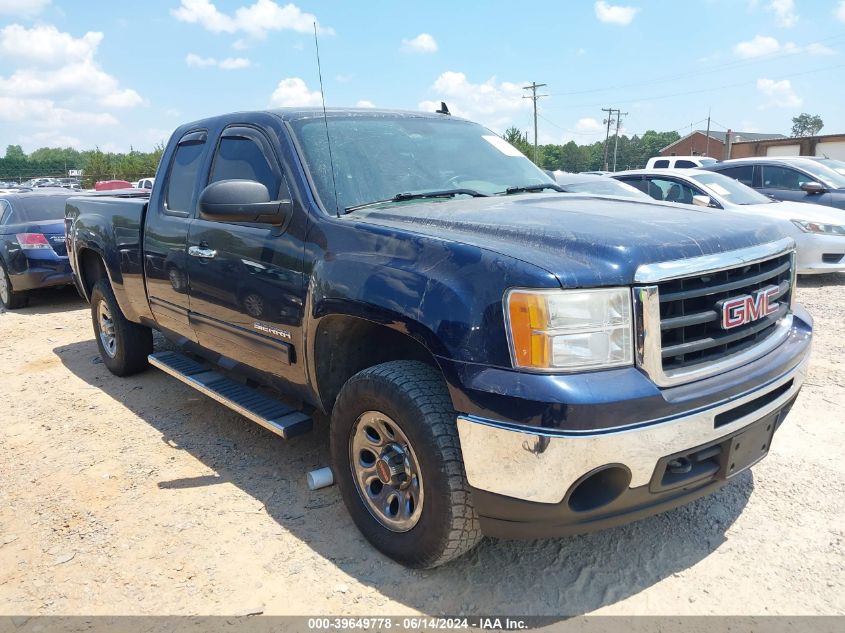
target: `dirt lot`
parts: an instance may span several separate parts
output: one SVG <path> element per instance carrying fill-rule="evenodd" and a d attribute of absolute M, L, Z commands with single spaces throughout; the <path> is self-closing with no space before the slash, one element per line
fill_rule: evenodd
<path fill-rule="evenodd" d="M 404 614 L 408 613 L 629 614 L 845 614 L 845 312 L 845 275 L 802 279 L 799 296 L 816 318 L 816 344 L 808 381 L 768 458 L 714 496 L 639 523 L 586 536 L 537 542 L 486 541 L 466 558 L 429 573 L 409 571 L 380 556 L 361 538 L 344 510 L 336 487 L 309 493 L 304 473 L 328 462 L 324 430 L 287 443 L 154 369 L 130 379 L 113 378 L 99 361 L 86 306 L 70 290 L 40 293 L 27 309 L 0 315 L 0 614 Z"/>

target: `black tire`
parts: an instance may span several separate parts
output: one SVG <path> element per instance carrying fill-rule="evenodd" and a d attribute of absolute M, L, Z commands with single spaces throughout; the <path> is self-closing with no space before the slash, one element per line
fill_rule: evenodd
<path fill-rule="evenodd" d="M 142 371 L 148 367 L 147 357 L 153 350 L 152 332 L 150 328 L 128 321 L 121 311 L 107 278 L 101 278 L 94 285 L 91 295 L 91 311 L 95 337 L 102 360 L 111 373 L 118 376 L 128 376 Z M 112 354 L 107 350 L 101 335 L 100 320 L 101 303 L 105 305 L 110 313 L 113 330 L 114 349 Z"/>
<path fill-rule="evenodd" d="M 333 411 L 330 432 L 332 463 L 345 505 L 362 534 L 379 550 L 396 561 L 413 568 L 434 568 L 458 557 L 474 547 L 482 537 L 466 479 L 456 424 L 456 416 L 443 377 L 432 367 L 418 361 L 392 361 L 363 370 L 352 377 L 342 388 Z M 425 491 L 417 524 L 405 532 L 391 531 L 376 519 L 362 498 L 352 470 L 350 440 L 360 416 L 369 411 L 377 411 L 389 416 L 407 438 L 413 449 Z"/>
<path fill-rule="evenodd" d="M 0 261 L 0 273 L 5 283 L 5 292 L 0 292 L 0 303 L 6 309 L 12 310 L 22 308 L 27 306 L 29 302 L 29 294 L 25 291 L 14 291 L 12 285 L 11 279 L 4 263 L 1 259 Z"/>

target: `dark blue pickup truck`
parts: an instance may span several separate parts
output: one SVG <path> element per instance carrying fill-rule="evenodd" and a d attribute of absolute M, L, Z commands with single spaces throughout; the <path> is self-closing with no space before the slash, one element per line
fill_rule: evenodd
<path fill-rule="evenodd" d="M 708 494 L 765 456 L 805 377 L 813 321 L 794 298 L 795 268 L 793 242 L 763 220 L 735 217 L 728 225 L 710 210 L 566 193 L 510 145 L 483 127 L 443 114 L 366 110 L 290 109 L 225 115 L 181 126 L 169 140 L 150 196 L 71 198 L 65 215 L 69 253 L 79 289 L 91 303 L 94 330 L 104 364 L 121 377 L 152 364 L 285 438 L 310 430 L 314 414 L 328 415 L 333 472 L 347 507 L 358 528 L 383 553 L 411 567 L 434 567 L 467 552 L 483 536 L 537 538 L 601 529 L 662 511 Z M 180 351 L 154 351 L 151 330 L 160 330 Z"/>

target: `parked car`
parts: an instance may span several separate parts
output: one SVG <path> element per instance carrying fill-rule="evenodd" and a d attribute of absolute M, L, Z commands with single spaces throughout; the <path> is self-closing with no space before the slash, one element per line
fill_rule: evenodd
<path fill-rule="evenodd" d="M 798 274 L 807 274 L 845 271 L 845 211 L 798 203 L 776 201 L 723 174 L 699 169 L 681 170 L 635 170 L 615 174 L 614 178 L 646 192 L 657 200 L 716 208 L 736 213 L 750 214 L 781 221 L 785 231 L 792 236 L 797 245 Z"/>
<path fill-rule="evenodd" d="M 738 180 L 764 194 L 780 200 L 811 203 L 845 209 L 845 162 L 821 157 L 763 157 L 757 158 L 734 159 L 707 166 L 707 168 Z"/>
<path fill-rule="evenodd" d="M 30 291 L 39 288 L 67 285 L 74 283 L 67 255 L 64 231 L 65 202 L 74 192 L 60 188 L 54 189 L 38 188 L 30 191 L 0 194 L 0 302 L 7 310 L 27 306 Z"/>
<path fill-rule="evenodd" d="M 116 190 L 131 189 L 133 185 L 129 182 L 124 180 L 110 180 L 106 181 L 99 181 L 95 183 L 95 191 L 105 191 Z"/>
<path fill-rule="evenodd" d="M 285 438 L 310 430 L 314 410 L 329 416 L 331 466 L 343 500 L 360 532 L 380 551 L 411 567 L 434 567 L 469 551 L 482 536 L 534 538 L 597 530 L 649 515 L 709 494 L 765 456 L 805 377 L 813 321 L 793 297 L 793 241 L 770 222 L 739 213 L 726 224 L 722 212 L 566 193 L 514 147 L 484 127 L 447 115 L 374 110 L 302 108 L 222 115 L 180 126 L 166 145 L 150 198 L 73 198 L 67 204 L 68 240 L 77 286 L 91 304 L 94 334 L 104 366 L 119 377 L 142 371 L 150 363 Z M 160 330 L 179 350 L 153 352 L 152 328 Z M 298 411 L 257 389 L 259 384 L 301 404 Z M 167 264 L 180 267 L 175 286 Z"/>
<path fill-rule="evenodd" d="M 153 186 L 155 180 L 154 176 L 149 178 L 143 178 L 139 180 L 132 184 L 132 188 L 146 189 L 151 190 Z"/>
<path fill-rule="evenodd" d="M 606 196 L 615 196 L 647 200 L 651 199 L 648 195 L 633 187 L 617 180 L 601 175 L 592 175 L 585 173 L 575 174 L 561 171 L 553 172 L 554 179 L 564 191 L 572 193 L 582 193 Z"/>
<path fill-rule="evenodd" d="M 716 159 L 704 156 L 672 156 L 666 157 L 659 156 L 648 159 L 646 165 L 646 169 L 661 169 L 665 168 L 674 169 L 680 169 L 701 167 L 714 164 L 718 162 Z"/>

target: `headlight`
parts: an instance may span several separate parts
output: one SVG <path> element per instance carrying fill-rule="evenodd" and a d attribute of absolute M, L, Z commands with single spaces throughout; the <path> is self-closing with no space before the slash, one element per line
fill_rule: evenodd
<path fill-rule="evenodd" d="M 506 295 L 505 303 L 512 360 L 515 367 L 532 369 L 572 371 L 584 369 L 597 369 L 633 365 L 632 319 L 631 292 L 629 288 L 603 288 L 579 290 L 512 290 Z"/>
<path fill-rule="evenodd" d="M 793 219 L 792 222 L 804 232 L 820 234 L 839 235 L 845 236 L 845 226 L 802 220 L 797 220 Z"/>

